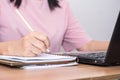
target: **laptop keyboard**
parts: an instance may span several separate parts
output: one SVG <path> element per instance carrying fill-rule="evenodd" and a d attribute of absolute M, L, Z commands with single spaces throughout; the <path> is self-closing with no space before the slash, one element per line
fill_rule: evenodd
<path fill-rule="evenodd" d="M 106 55 L 106 52 L 96 52 L 98 53 L 93 53 L 85 54 L 81 54 L 78 56 L 83 57 L 90 59 L 100 59 L 98 60 L 103 59 L 104 59 Z"/>

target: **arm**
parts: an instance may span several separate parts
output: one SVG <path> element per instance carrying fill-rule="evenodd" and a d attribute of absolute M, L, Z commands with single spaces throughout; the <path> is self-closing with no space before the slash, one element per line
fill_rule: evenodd
<path fill-rule="evenodd" d="M 4 55 L 3 54 L 8 52 L 8 46 L 9 42 L 1 42 L 0 45 L 0 55 Z"/>
<path fill-rule="evenodd" d="M 80 24 L 78 20 L 74 15 L 71 10 L 69 6 L 69 4 L 67 4 L 67 9 L 66 9 L 67 11 L 65 12 L 68 12 L 68 23 L 65 35 L 64 34 L 63 46 L 66 52 L 67 51 L 71 51 L 75 49 L 77 49 L 79 51 L 100 51 L 107 50 L 109 43 L 110 42 L 104 41 L 98 41 L 92 40 L 92 39 L 80 25 Z"/>
<path fill-rule="evenodd" d="M 0 55 L 5 55 L 20 56 L 36 56 L 40 54 L 41 53 L 46 51 L 47 48 L 48 50 L 49 45 L 49 41 L 47 36 L 41 33 L 35 32 L 31 32 L 31 33 L 20 39 L 12 41 L 6 42 L 1 42 L 0 45 Z"/>
<path fill-rule="evenodd" d="M 107 50 L 109 43 L 110 42 L 104 41 L 97 41 L 93 40 L 91 41 L 86 44 L 86 45 L 82 47 L 77 49 L 79 51 L 103 51 Z"/>

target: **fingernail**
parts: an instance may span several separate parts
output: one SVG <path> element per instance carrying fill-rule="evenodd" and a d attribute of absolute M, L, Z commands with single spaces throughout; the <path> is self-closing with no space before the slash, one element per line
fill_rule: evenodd
<path fill-rule="evenodd" d="M 50 50 L 48 49 L 45 51 L 50 52 Z"/>

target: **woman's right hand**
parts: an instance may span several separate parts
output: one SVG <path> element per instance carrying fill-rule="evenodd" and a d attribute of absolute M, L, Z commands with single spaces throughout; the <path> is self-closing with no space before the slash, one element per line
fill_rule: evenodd
<path fill-rule="evenodd" d="M 11 41 L 7 43 L 7 52 L 3 53 L 3 55 L 7 55 L 18 56 L 26 56 L 31 57 L 32 56 L 36 56 L 44 52 L 46 52 L 46 51 L 49 47 L 50 46 L 50 42 L 48 38 L 45 34 L 36 32 L 32 32 L 30 33 L 24 37 L 20 39 L 15 41 Z"/>

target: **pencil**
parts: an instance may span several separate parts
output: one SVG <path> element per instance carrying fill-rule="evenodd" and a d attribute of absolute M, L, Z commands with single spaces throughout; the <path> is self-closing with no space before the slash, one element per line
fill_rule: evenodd
<path fill-rule="evenodd" d="M 30 25 L 27 21 L 22 15 L 19 11 L 20 10 L 16 9 L 16 12 L 18 15 L 22 20 L 26 26 L 31 32 L 34 31 Z M 50 50 L 49 49 L 46 50 L 49 54 Z"/>

